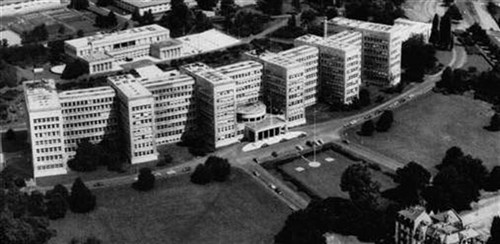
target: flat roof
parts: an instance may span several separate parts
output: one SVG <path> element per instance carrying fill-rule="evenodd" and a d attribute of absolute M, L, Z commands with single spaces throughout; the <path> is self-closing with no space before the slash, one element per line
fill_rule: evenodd
<path fill-rule="evenodd" d="M 244 61 L 228 65 L 215 68 L 215 70 L 216 70 L 224 74 L 229 75 L 243 71 L 248 71 L 248 69 L 257 68 L 263 69 L 263 65 L 258 62 L 250 60 L 248 61 Z"/>
<path fill-rule="evenodd" d="M 300 46 L 289 49 L 278 53 L 278 54 L 287 58 L 295 58 L 300 55 L 303 55 L 309 53 L 318 53 L 318 51 L 319 51 L 317 47 L 302 45 L 304 46 Z"/>
<path fill-rule="evenodd" d="M 216 84 L 223 84 L 228 83 L 235 82 L 233 79 L 225 75 L 218 71 L 211 69 L 212 70 L 208 70 L 195 74 L 197 75 L 211 83 L 215 85 Z"/>
<path fill-rule="evenodd" d="M 184 69 L 190 72 L 195 73 L 199 73 L 203 71 L 212 69 L 212 68 L 204 63 L 200 62 L 194 62 L 196 63 L 192 63 L 181 66 Z"/>
<path fill-rule="evenodd" d="M 108 81 L 113 85 L 115 86 L 117 90 L 127 97 L 129 99 L 135 99 L 142 98 L 150 96 L 153 94 L 140 83 L 138 82 L 136 78 L 129 74 L 126 75 L 123 75 L 108 77 Z"/>
<path fill-rule="evenodd" d="M 171 85 L 178 83 L 189 82 L 194 84 L 194 78 L 186 74 L 181 73 L 178 71 L 172 71 L 168 72 L 164 72 L 162 76 L 157 79 L 147 79 L 142 81 L 143 86 L 149 89 Z"/>
<path fill-rule="evenodd" d="M 110 55 L 103 52 L 98 52 L 89 55 L 85 55 L 81 58 L 90 63 L 93 62 L 107 60 L 114 60 L 113 56 Z"/>
<path fill-rule="evenodd" d="M 170 39 L 168 40 L 167 40 L 152 44 L 152 46 L 157 46 L 161 48 L 164 47 L 177 46 L 182 45 L 182 42 L 175 39 Z"/>
<path fill-rule="evenodd" d="M 56 109 L 60 108 L 59 97 L 55 85 L 55 81 L 51 79 L 46 80 L 42 79 L 43 80 L 37 80 L 27 81 L 23 83 L 23 86 L 25 94 L 25 98 L 28 111 L 32 112 L 37 111 L 42 111 Z"/>
<path fill-rule="evenodd" d="M 391 33 L 397 29 L 399 28 L 394 26 L 376 23 L 370 22 L 351 19 L 350 19 L 343 17 L 336 17 L 334 18 L 329 20 L 327 24 L 332 24 L 334 25 L 348 27 L 365 30 L 372 31 L 376 32 Z"/>
<path fill-rule="evenodd" d="M 171 0 L 118 0 L 140 8 L 154 6 L 164 4 L 170 4 Z M 191 6 L 195 4 L 196 2 L 193 0 L 186 0 L 185 3 L 189 6 Z"/>
<path fill-rule="evenodd" d="M 258 122 L 249 122 L 245 123 L 248 128 L 254 131 L 259 131 L 283 126 L 287 123 L 284 119 L 277 115 L 267 114 L 265 118 L 262 120 Z"/>
<path fill-rule="evenodd" d="M 108 86 L 102 86 L 100 87 L 89 88 L 83 89 L 79 89 L 66 91 L 59 93 L 59 99 L 61 100 L 78 98 L 79 99 L 88 99 L 90 95 L 92 97 L 107 95 L 108 96 L 113 96 L 115 95 L 115 91 L 112 87 Z"/>
<path fill-rule="evenodd" d="M 79 48 L 86 47 L 92 45 L 92 43 L 96 42 L 100 43 L 105 42 L 110 42 L 110 43 L 123 41 L 132 38 L 138 38 L 143 37 L 147 35 L 151 35 L 155 34 L 158 35 L 165 34 L 169 35 L 169 30 L 163 27 L 156 24 L 151 25 L 143 26 L 111 33 L 101 34 L 69 40 L 65 41 L 65 43 L 73 46 Z"/>
<path fill-rule="evenodd" d="M 139 75 L 141 77 L 148 78 L 160 76 L 164 74 L 163 70 L 161 70 L 158 66 L 154 65 L 147 65 L 149 66 L 139 67 L 134 69 Z"/>
<path fill-rule="evenodd" d="M 270 53 L 266 53 L 262 55 L 261 54 L 261 59 L 269 63 L 270 63 L 283 67 L 288 68 L 292 67 L 301 66 L 302 64 L 294 60 L 283 56 L 278 54 Z"/>
<path fill-rule="evenodd" d="M 183 55 L 190 55 L 208 52 L 235 45 L 239 44 L 240 40 L 214 29 L 212 29 L 199 33 L 185 36 L 177 38 L 176 40 L 182 42 L 183 46 L 183 50 L 182 51 Z"/>

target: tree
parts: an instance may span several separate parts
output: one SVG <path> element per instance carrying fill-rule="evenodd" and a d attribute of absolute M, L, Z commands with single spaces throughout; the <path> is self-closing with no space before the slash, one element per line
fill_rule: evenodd
<path fill-rule="evenodd" d="M 499 113 L 495 113 L 491 118 L 489 126 L 487 126 L 487 129 L 491 131 L 500 131 L 500 115 Z"/>
<path fill-rule="evenodd" d="M 31 216 L 44 216 L 46 212 L 46 207 L 43 194 L 37 191 L 33 191 L 30 195 L 28 199 L 28 212 L 29 212 Z"/>
<path fill-rule="evenodd" d="M 227 180 L 231 172 L 231 167 L 227 159 L 225 159 L 215 156 L 211 156 L 205 161 L 205 166 L 211 171 L 212 179 L 219 182 L 223 182 Z"/>
<path fill-rule="evenodd" d="M 131 16 L 131 20 L 141 23 L 142 21 L 142 17 L 138 8 L 136 8 L 132 14 Z"/>
<path fill-rule="evenodd" d="M 404 206 L 408 206 L 422 203 L 422 194 L 426 187 L 429 185 L 430 181 L 431 175 L 428 170 L 427 170 L 417 163 L 412 161 L 407 164 L 402 168 L 396 169 L 396 176 L 394 181 L 400 184 L 397 188 L 397 198 L 399 198 L 399 203 Z"/>
<path fill-rule="evenodd" d="M 500 243 L 500 218 L 499 216 L 495 216 L 492 221 L 492 223 L 490 229 L 490 237 L 486 243 L 487 244 L 493 244 Z"/>
<path fill-rule="evenodd" d="M 77 78 L 82 75 L 88 73 L 88 68 L 84 62 L 78 59 L 68 64 L 61 75 L 61 78 L 64 79 L 73 79 Z"/>
<path fill-rule="evenodd" d="M 442 17 L 440 24 L 440 47 L 444 49 L 448 50 L 453 40 L 452 36 L 451 23 L 451 17 L 446 15 Z"/>
<path fill-rule="evenodd" d="M 435 48 L 431 45 L 426 44 L 422 35 L 417 35 L 412 37 L 406 41 L 402 45 L 402 67 L 405 68 L 405 78 L 408 80 L 420 82 L 423 80 L 425 72 L 430 69 L 434 68 L 437 60 L 435 57 Z M 418 59 L 414 57 L 419 57 Z"/>
<path fill-rule="evenodd" d="M 429 42 L 433 44 L 434 44 L 434 46 L 438 45 L 440 40 L 439 39 L 441 35 L 439 32 L 439 15 L 435 13 L 434 18 L 432 21 L 432 25 L 431 34 L 429 38 Z"/>
<path fill-rule="evenodd" d="M 5 136 L 4 134 L 6 140 L 9 141 L 14 141 L 16 139 L 16 135 L 13 129 L 11 128 L 9 128 L 5 134 Z"/>
<path fill-rule="evenodd" d="M 68 161 L 68 167 L 72 169 L 72 170 L 84 172 L 92 171 L 96 170 L 99 162 L 99 152 L 97 152 L 97 148 L 91 143 L 90 143 L 88 139 L 83 139 L 78 143 L 78 147 L 74 158 Z"/>
<path fill-rule="evenodd" d="M 106 18 L 108 23 L 110 27 L 113 27 L 117 25 L 118 23 L 117 18 L 114 12 L 112 11 L 110 11 Z"/>
<path fill-rule="evenodd" d="M 18 81 L 17 71 L 15 67 L 13 65 L 9 64 L 4 60 L 0 59 L 0 88 L 5 85 L 9 87 L 16 87 L 18 84 L 19 79 Z"/>
<path fill-rule="evenodd" d="M 486 182 L 485 186 L 485 190 L 490 191 L 496 191 L 500 189 L 500 166 L 495 166 L 490 173 Z"/>
<path fill-rule="evenodd" d="M 87 0 L 71 0 L 69 5 L 67 6 L 70 8 L 77 9 L 75 10 L 80 10 L 87 9 L 89 6 L 89 1 Z"/>
<path fill-rule="evenodd" d="M 277 15 L 281 14 L 282 4 L 283 6 L 283 0 L 258 0 L 257 3 L 258 9 L 259 9 L 263 12 L 270 15 Z"/>
<path fill-rule="evenodd" d="M 306 30 L 309 29 L 310 25 L 313 23 L 316 18 L 317 14 L 314 10 L 309 9 L 302 12 L 300 16 L 301 20 L 301 25 L 305 27 Z"/>
<path fill-rule="evenodd" d="M 446 6 L 450 6 L 453 2 L 454 4 L 454 0 L 444 0 L 445 7 Z"/>
<path fill-rule="evenodd" d="M 86 213 L 92 211 L 96 206 L 96 198 L 91 192 L 85 185 L 79 176 L 73 183 L 71 193 L 69 197 L 69 206 L 71 210 L 76 213 Z"/>
<path fill-rule="evenodd" d="M 182 0 L 171 1 L 171 11 L 164 14 L 158 23 L 163 26 L 167 28 L 171 31 L 171 37 L 177 37 L 182 36 L 187 34 L 195 24 L 195 18 L 193 13 L 188 7 Z"/>
<path fill-rule="evenodd" d="M 362 125 L 361 130 L 359 134 L 363 136 L 372 136 L 375 131 L 375 126 L 373 120 L 367 120 L 369 121 L 365 121 Z"/>
<path fill-rule="evenodd" d="M 47 199 L 47 208 L 46 212 L 49 219 L 53 220 L 66 217 L 65 216 L 68 208 L 68 204 L 65 198 L 60 194 L 51 194 Z"/>
<path fill-rule="evenodd" d="M 62 35 L 65 34 L 66 30 L 67 29 L 63 26 L 65 25 L 61 25 L 59 29 L 58 28 L 58 33 Z"/>
<path fill-rule="evenodd" d="M 234 0 L 221 0 L 221 4 L 220 5 L 222 16 L 229 17 L 233 16 L 235 13 L 237 9 Z"/>
<path fill-rule="evenodd" d="M 364 107 L 365 107 L 371 104 L 370 93 L 368 89 L 362 88 L 359 93 L 359 97 L 360 105 Z"/>
<path fill-rule="evenodd" d="M 300 12 L 301 10 L 301 1 L 299 0 L 292 0 L 292 3 L 291 3 L 293 7 L 294 7 L 297 12 Z"/>
<path fill-rule="evenodd" d="M 46 218 L 40 217 L 36 217 L 26 216 L 19 218 L 15 218 L 8 210 L 0 212 L 0 240 L 2 240 L 2 243 L 17 244 L 40 244 L 47 243 L 50 238 L 56 235 L 55 231 L 49 228 L 49 222 Z"/>
<path fill-rule="evenodd" d="M 394 120 L 393 116 L 393 112 L 390 110 L 385 110 L 377 122 L 376 126 L 376 130 L 380 132 L 384 132 L 388 131 L 391 127 Z"/>
<path fill-rule="evenodd" d="M 457 6 L 454 4 L 455 5 L 451 5 L 446 12 L 445 15 L 447 15 L 453 20 L 462 20 L 463 18 L 461 13 Z"/>
<path fill-rule="evenodd" d="M 441 80 L 436 83 L 436 87 L 439 88 L 443 88 L 447 89 L 452 86 L 453 78 L 453 71 L 451 67 L 447 66 L 441 75 Z"/>
<path fill-rule="evenodd" d="M 191 174 L 190 179 L 192 183 L 197 184 L 204 185 L 210 183 L 212 179 L 212 177 L 210 169 L 203 164 L 198 164 L 193 173 Z"/>
<path fill-rule="evenodd" d="M 76 34 L 77 34 L 77 37 L 84 37 L 84 31 L 80 29 L 79 28 Z"/>
<path fill-rule="evenodd" d="M 218 1 L 219 0 L 196 0 L 198 7 L 202 9 L 203 10 L 212 11 L 215 6 L 217 5 Z"/>
<path fill-rule="evenodd" d="M 342 173 L 340 186 L 342 191 L 349 193 L 350 198 L 354 204 L 361 208 L 366 208 L 374 210 L 379 207 L 380 197 L 380 185 L 376 182 L 371 179 L 371 175 L 368 168 L 365 164 L 357 164 L 351 165 Z"/>
<path fill-rule="evenodd" d="M 445 156 L 442 161 L 441 164 L 437 165 L 436 168 L 441 169 L 447 166 L 451 165 L 455 162 L 459 160 L 463 157 L 464 157 L 464 153 L 463 153 L 462 149 L 456 146 L 452 146 L 454 147 L 451 147 L 446 151 Z"/>
<path fill-rule="evenodd" d="M 138 180 L 132 184 L 132 187 L 137 190 L 142 191 L 148 191 L 154 188 L 155 181 L 155 177 L 152 173 L 151 169 L 146 167 L 140 169 L 138 177 Z"/>

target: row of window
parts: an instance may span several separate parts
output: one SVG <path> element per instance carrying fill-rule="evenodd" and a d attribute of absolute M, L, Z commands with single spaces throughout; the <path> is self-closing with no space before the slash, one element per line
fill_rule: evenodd
<path fill-rule="evenodd" d="M 46 170 L 56 168 L 60 168 L 64 167 L 64 164 L 60 163 L 56 164 L 42 165 L 37 166 L 37 170 Z"/>
<path fill-rule="evenodd" d="M 36 153 L 43 153 L 54 152 L 61 151 L 62 149 L 62 147 L 50 147 L 48 148 L 40 148 L 36 149 Z"/>
<path fill-rule="evenodd" d="M 35 141 L 35 145 L 50 145 L 58 143 L 62 142 L 61 141 L 61 139 L 49 139 L 47 140 L 39 140 Z"/>
<path fill-rule="evenodd" d="M 54 131 L 50 132 L 46 132 L 38 133 L 34 133 L 35 138 L 41 138 L 53 136 L 60 136 L 60 132 L 58 131 Z"/>
<path fill-rule="evenodd" d="M 114 109 L 114 105 L 112 104 L 104 104 L 106 105 L 101 105 L 91 106 L 81 107 L 65 109 L 62 110 L 62 114 L 69 114 L 86 112 L 93 111 L 99 111 L 110 110 Z"/>
<path fill-rule="evenodd" d="M 59 121 L 59 117 L 47 117 L 49 118 L 44 118 L 34 119 L 34 122 L 35 124 L 40 123 L 52 122 L 56 122 Z"/>
<path fill-rule="evenodd" d="M 61 106 L 64 107 L 70 107 L 81 106 L 91 104 L 108 103 L 113 101 L 114 99 L 114 97 L 107 97 L 105 98 L 99 98 L 86 100 L 69 102 L 65 102 L 61 103 Z"/>
<path fill-rule="evenodd" d="M 59 124 L 48 124 L 46 125 L 34 126 L 34 130 L 40 130 L 53 129 L 57 129 L 59 128 Z"/>
<path fill-rule="evenodd" d="M 55 155 L 41 156 L 36 157 L 36 161 L 38 162 L 47 161 L 58 160 L 62 159 L 62 155 L 60 154 Z"/>
<path fill-rule="evenodd" d="M 132 107 L 132 111 L 148 110 L 151 109 L 151 105 L 147 104 L 149 105 L 145 105 L 137 106 Z"/>
<path fill-rule="evenodd" d="M 154 154 L 154 150 L 147 150 L 149 151 L 144 151 L 134 152 L 134 157 L 144 156 Z"/>
<path fill-rule="evenodd" d="M 160 94 L 170 93 L 180 91 L 192 91 L 194 86 L 192 85 L 182 85 L 184 86 L 179 86 L 167 88 L 155 90 L 151 92 L 155 95 Z"/>

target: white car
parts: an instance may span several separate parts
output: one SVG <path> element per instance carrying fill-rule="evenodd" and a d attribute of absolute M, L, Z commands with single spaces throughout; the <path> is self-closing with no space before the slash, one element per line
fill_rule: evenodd
<path fill-rule="evenodd" d="M 176 171 L 172 170 L 170 170 L 166 172 L 167 175 L 171 175 L 176 174 Z"/>
<path fill-rule="evenodd" d="M 304 149 L 302 146 L 298 145 L 296 145 L 295 148 L 299 151 L 303 151 Z"/>

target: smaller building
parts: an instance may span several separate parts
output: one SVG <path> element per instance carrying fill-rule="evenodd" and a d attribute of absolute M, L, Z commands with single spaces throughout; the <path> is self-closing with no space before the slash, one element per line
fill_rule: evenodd
<path fill-rule="evenodd" d="M 170 60 L 175 59 L 181 57 L 182 53 L 182 44 L 181 42 L 174 39 L 170 39 L 170 40 L 163 41 L 158 43 L 155 43 L 151 45 L 151 51 L 150 55 L 153 57 L 163 60 Z"/>
<path fill-rule="evenodd" d="M 469 227 L 464 225 L 462 219 L 455 211 L 451 210 L 435 214 L 432 213 L 428 214 L 423 206 L 416 206 L 400 211 L 396 219 L 395 234 L 395 243 L 398 244 L 484 244 L 483 239 L 477 231 Z"/>
<path fill-rule="evenodd" d="M 402 40 L 403 42 L 416 35 L 422 35 L 424 39 L 425 42 L 427 43 L 430 37 L 432 26 L 432 24 L 422 22 L 414 21 L 404 18 L 399 18 L 395 20 L 394 21 L 394 26 L 402 27 L 401 32 Z"/>
<path fill-rule="evenodd" d="M 142 15 L 149 11 L 150 11 L 154 14 L 161 13 L 171 10 L 171 0 L 114 0 L 114 4 L 118 7 L 123 9 L 131 13 L 138 11 Z M 192 7 L 197 5 L 196 0 L 186 0 L 183 2 L 189 6 L 187 7 Z"/>

